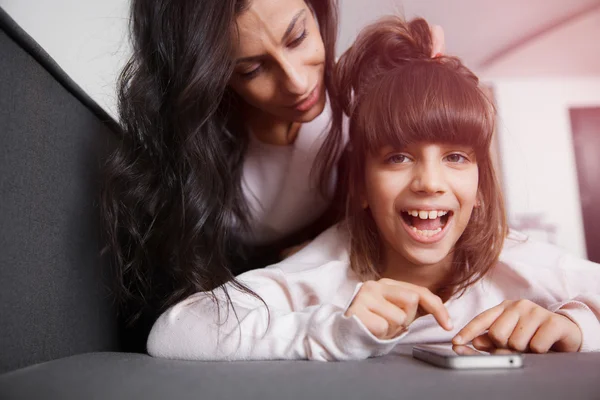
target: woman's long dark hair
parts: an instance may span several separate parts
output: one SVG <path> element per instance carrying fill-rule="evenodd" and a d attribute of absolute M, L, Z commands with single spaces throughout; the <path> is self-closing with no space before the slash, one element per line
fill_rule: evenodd
<path fill-rule="evenodd" d="M 233 72 L 231 35 L 236 35 L 235 17 L 250 5 L 248 0 L 132 0 L 131 17 L 131 32 L 133 55 L 122 72 L 119 82 L 119 106 L 122 134 L 120 145 L 107 163 L 101 201 L 101 211 L 107 242 L 106 250 L 112 257 L 116 279 L 115 296 L 130 323 L 148 311 L 155 315 L 195 292 L 211 290 L 231 280 L 242 290 L 248 290 L 235 282 L 231 267 L 246 260 L 242 235 L 248 224 L 248 212 L 241 185 L 243 160 L 248 144 L 246 131 L 237 111 L 237 98 L 226 87 Z M 330 88 L 337 30 L 337 0 L 306 0 L 316 15 L 326 49 L 326 86 Z"/>

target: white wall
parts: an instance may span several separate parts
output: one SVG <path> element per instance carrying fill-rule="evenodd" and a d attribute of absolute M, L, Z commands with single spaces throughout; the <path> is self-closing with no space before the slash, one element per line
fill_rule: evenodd
<path fill-rule="evenodd" d="M 402 15 L 409 19 L 420 16 L 432 24 L 442 25 L 445 33 L 447 52 L 460 57 L 467 66 L 479 74 L 481 63 L 493 55 L 548 27 L 555 26 L 556 22 L 594 7 L 600 8 L 600 0 L 415 0 L 339 0 L 341 29 L 338 44 L 338 52 L 345 50 L 353 41 L 356 35 L 365 24 L 369 23 L 386 14 Z M 587 32 L 591 35 L 588 39 L 569 43 L 569 47 L 560 47 L 560 54 L 567 52 L 569 57 L 575 55 L 583 48 L 586 54 L 592 53 L 594 48 L 589 45 L 599 35 L 593 36 L 600 28 L 598 20 L 588 19 L 589 23 L 578 31 Z M 523 69 L 516 69 L 513 76 L 517 76 Z M 537 65 L 533 59 L 529 58 L 530 63 Z M 521 54 L 527 58 L 527 50 Z M 560 41 L 559 46 L 567 42 Z M 507 62 L 514 66 L 511 60 Z M 555 64 L 558 57 L 554 57 Z"/>
<path fill-rule="evenodd" d="M 0 6 L 30 35 L 36 40 L 77 84 L 112 115 L 116 117 L 115 81 L 130 52 L 127 36 L 128 23 L 127 19 L 129 0 L 0 0 Z"/>
<path fill-rule="evenodd" d="M 540 79 L 495 79 L 494 86 L 499 115 L 499 144 L 509 218 L 513 223 L 522 214 L 543 214 L 543 222 L 556 226 L 556 244 L 581 257 L 586 257 L 584 234 L 569 114 L 569 107 L 600 106 L 600 76 L 593 77 Z"/>
<path fill-rule="evenodd" d="M 600 76 L 600 45 L 597 40 L 600 36 L 600 6 L 594 10 L 582 15 L 523 45 L 518 47 L 479 73 L 487 79 L 515 77 L 574 76 Z"/>
<path fill-rule="evenodd" d="M 569 113 L 571 107 L 600 106 L 600 47 L 597 42 L 600 32 L 600 9 L 596 9 L 578 17 L 515 49 L 479 74 L 494 87 L 499 112 L 499 144 L 502 160 L 504 184 L 510 221 L 517 224 L 523 215 L 537 215 L 541 217 L 541 222 L 556 228 L 554 243 L 582 257 L 586 257 L 585 240 Z M 539 238 L 549 238 L 538 231 Z"/>

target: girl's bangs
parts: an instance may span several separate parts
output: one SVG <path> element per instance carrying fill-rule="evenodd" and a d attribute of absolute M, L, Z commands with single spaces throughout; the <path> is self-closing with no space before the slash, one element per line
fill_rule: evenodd
<path fill-rule="evenodd" d="M 377 79 L 377 83 L 364 93 L 359 101 L 351 131 L 352 139 L 357 146 L 374 154 L 384 147 L 390 146 L 396 149 L 403 149 L 409 144 L 421 142 L 448 143 L 471 146 L 479 156 L 486 154 L 491 142 L 494 126 L 494 109 L 492 104 L 478 87 L 476 82 L 459 73 L 432 62 L 423 62 L 422 65 L 396 69 Z M 352 135 L 356 129 L 360 134 Z"/>

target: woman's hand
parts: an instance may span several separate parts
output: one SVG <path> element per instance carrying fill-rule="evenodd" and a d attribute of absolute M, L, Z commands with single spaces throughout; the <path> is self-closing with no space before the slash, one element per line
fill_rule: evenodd
<path fill-rule="evenodd" d="M 475 348 L 485 351 L 496 348 L 510 349 L 524 352 L 545 353 L 551 350 L 563 352 L 573 352 L 578 351 L 582 343 L 582 334 L 579 326 L 565 316 L 551 312 L 528 300 L 508 301 L 508 300 L 480 314 L 465 326 L 452 340 L 455 345 L 465 344 L 472 341 Z"/>
<path fill-rule="evenodd" d="M 388 339 L 396 337 L 412 323 L 422 313 L 418 313 L 419 307 L 427 313 L 431 313 L 441 326 L 448 331 L 453 329 L 447 310 L 441 299 L 426 288 L 404 282 L 384 278 L 377 281 L 368 281 L 364 283 L 346 312 L 345 316 L 356 316 L 374 336 L 380 339 Z"/>
<path fill-rule="evenodd" d="M 434 58 L 441 56 L 445 53 L 445 41 L 444 32 L 441 26 L 437 25 L 432 25 L 430 28 L 433 44 L 432 45 L 432 50 L 431 57 Z"/>

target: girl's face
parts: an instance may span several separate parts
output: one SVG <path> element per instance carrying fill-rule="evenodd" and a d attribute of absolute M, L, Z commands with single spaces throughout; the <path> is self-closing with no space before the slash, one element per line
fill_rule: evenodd
<path fill-rule="evenodd" d="M 249 105 L 278 119 L 291 122 L 309 122 L 322 112 L 325 104 L 324 70 L 325 66 L 325 48 L 317 24 L 311 10 L 303 0 L 251 0 L 249 8 L 237 17 L 239 40 L 235 44 L 235 72 L 229 83 L 232 89 L 242 97 Z"/>
<path fill-rule="evenodd" d="M 390 147 L 384 148 L 377 154 L 367 156 L 365 174 L 365 203 L 370 209 L 382 240 L 385 265 L 392 269 L 396 265 L 412 265 L 417 266 L 437 264 L 445 260 L 466 228 L 477 201 L 478 193 L 478 168 L 473 149 L 469 147 L 447 144 L 419 143 L 408 146 L 400 152 Z"/>

